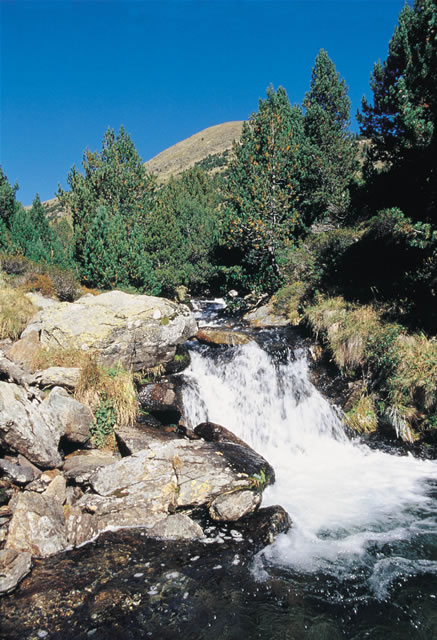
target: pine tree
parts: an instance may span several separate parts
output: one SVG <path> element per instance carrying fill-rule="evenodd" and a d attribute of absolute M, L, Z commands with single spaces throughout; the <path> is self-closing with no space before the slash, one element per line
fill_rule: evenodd
<path fill-rule="evenodd" d="M 310 209 L 309 217 L 315 220 L 322 220 L 328 216 L 337 220 L 343 216 L 349 204 L 349 188 L 357 167 L 357 148 L 356 143 L 348 129 L 350 122 L 350 103 L 345 82 L 340 76 L 326 51 L 322 49 L 316 58 L 309 91 L 305 96 L 304 102 L 305 110 L 305 131 L 312 150 L 312 159 L 309 178 L 307 182 L 308 197 L 307 201 Z"/>
<path fill-rule="evenodd" d="M 240 141 L 234 145 L 227 186 L 228 196 L 224 214 L 224 234 L 228 247 L 238 251 L 244 270 L 241 284 L 247 289 L 254 286 L 264 290 L 274 290 L 281 280 L 280 252 L 293 242 L 293 238 L 305 229 L 307 222 L 304 217 L 302 202 L 308 162 L 302 111 L 297 107 L 291 107 L 285 90 L 281 88 L 276 91 L 269 87 L 266 100 L 260 100 L 258 112 L 252 115 L 248 123 L 244 124 Z"/>
<path fill-rule="evenodd" d="M 370 139 L 368 170 L 371 179 L 376 180 L 382 165 L 383 177 L 377 184 L 379 201 L 377 207 L 398 205 L 415 218 L 431 221 L 435 218 L 437 179 L 437 7 L 435 0 L 415 0 L 413 7 L 405 5 L 400 14 L 398 24 L 390 41 L 387 59 L 374 65 L 371 81 L 373 96 L 373 105 L 363 98 L 362 111 L 358 116 L 363 136 Z"/>

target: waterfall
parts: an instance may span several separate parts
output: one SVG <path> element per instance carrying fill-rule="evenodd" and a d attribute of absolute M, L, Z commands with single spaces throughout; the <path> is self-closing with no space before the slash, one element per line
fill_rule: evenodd
<path fill-rule="evenodd" d="M 193 427 L 206 420 L 224 425 L 264 456 L 276 470 L 276 483 L 265 491 L 263 504 L 281 504 L 290 513 L 294 527 L 262 553 L 257 564 L 262 571 L 271 566 L 284 567 L 305 574 L 323 573 L 341 579 L 352 579 L 358 575 L 377 597 L 384 598 L 392 582 L 402 576 L 437 572 L 436 542 L 437 538 L 437 463 L 371 449 L 357 440 L 350 440 L 344 431 L 339 413 L 318 391 L 310 381 L 305 353 L 302 349 L 290 354 L 285 362 L 278 362 L 255 342 L 215 354 L 207 348 L 192 351 L 192 364 L 185 374 L 184 403 L 187 423 Z"/>

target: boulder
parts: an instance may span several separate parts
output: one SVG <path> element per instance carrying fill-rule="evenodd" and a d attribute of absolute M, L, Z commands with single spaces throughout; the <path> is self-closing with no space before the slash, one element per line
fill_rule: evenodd
<path fill-rule="evenodd" d="M 167 516 L 167 517 L 161 520 L 147 531 L 147 535 L 151 537 L 156 537 L 166 539 L 193 540 L 204 537 L 202 528 L 187 515 L 179 513 Z"/>
<path fill-rule="evenodd" d="M 33 331 L 39 331 L 41 346 L 48 348 L 77 348 L 96 354 L 98 361 L 108 367 L 118 363 L 135 371 L 141 370 L 171 361 L 175 355 L 177 346 L 196 334 L 197 328 L 194 318 L 188 307 L 160 298 L 142 295 L 133 295 L 118 291 L 112 291 L 95 296 L 87 294 L 73 303 L 60 303 L 41 310 L 24 332 L 24 336 Z"/>
<path fill-rule="evenodd" d="M 15 482 L 15 483 L 24 485 L 31 482 L 37 477 L 34 472 L 32 468 L 28 466 L 27 467 L 16 464 L 9 460 L 4 459 L 0 459 L 0 471 L 1 471 Z"/>
<path fill-rule="evenodd" d="M 138 394 L 138 400 L 140 404 L 145 410 L 162 417 L 168 422 L 177 423 L 181 416 L 181 412 L 174 384 L 167 382 L 159 382 L 145 385 Z"/>
<path fill-rule="evenodd" d="M 41 387 L 54 387 L 56 386 L 65 387 L 69 389 L 75 389 L 79 380 L 81 371 L 79 368 L 73 367 L 70 368 L 66 367 L 50 367 L 46 369 L 36 371 L 33 376 L 33 383 Z"/>
<path fill-rule="evenodd" d="M 243 528 L 245 538 L 251 538 L 254 550 L 259 550 L 270 544 L 272 544 L 278 535 L 285 533 L 291 528 L 292 524 L 291 518 L 284 508 L 278 505 L 274 505 L 268 507 L 262 508 L 242 520 L 238 525 Z"/>
<path fill-rule="evenodd" d="M 48 468 L 55 467 L 61 464 L 62 460 L 58 450 L 59 441 L 63 431 L 63 425 L 51 413 L 46 399 L 38 406 L 28 400 L 26 391 L 21 387 L 15 384 L 0 381 L 0 444 L 7 450 L 20 453 L 32 462 L 39 466 Z"/>
<path fill-rule="evenodd" d="M 252 338 L 248 335 L 242 332 L 220 329 L 212 329 L 202 328 L 197 332 L 196 337 L 199 341 L 208 344 L 217 346 L 222 345 L 226 345 L 233 346 L 246 344 L 252 341 Z"/>
<path fill-rule="evenodd" d="M 68 456 L 64 462 L 63 469 L 64 474 L 67 479 L 72 480 L 78 484 L 82 484 L 87 483 L 92 474 L 101 467 L 113 465 L 120 458 L 110 452 L 97 449 L 82 451 Z"/>
<path fill-rule="evenodd" d="M 32 564 L 31 554 L 28 552 L 18 552 L 11 549 L 0 550 L 0 594 L 6 594 L 12 592 L 18 584 L 31 570 Z"/>
<path fill-rule="evenodd" d="M 66 480 L 62 475 L 58 475 L 50 482 L 43 494 L 44 496 L 48 497 L 52 497 L 56 499 L 62 506 L 66 500 Z"/>
<path fill-rule="evenodd" d="M 39 337 L 39 332 L 35 330 L 28 330 L 25 335 L 22 335 L 20 339 L 12 344 L 7 353 L 9 359 L 19 366 L 23 368 L 27 371 L 33 371 L 33 362 L 35 357 L 40 351 L 41 347 Z"/>
<path fill-rule="evenodd" d="M 235 521 L 249 514 L 254 512 L 261 502 L 261 494 L 250 491 L 244 490 L 221 495 L 216 498 L 211 504 L 209 508 L 209 513 L 214 520 L 225 521 Z"/>
<path fill-rule="evenodd" d="M 290 324 L 289 320 L 284 316 L 277 313 L 274 308 L 272 302 L 269 303 L 245 314 L 243 318 L 251 327 L 258 328 L 280 327 L 284 327 Z"/>
<path fill-rule="evenodd" d="M 68 546 L 68 542 L 63 508 L 59 501 L 53 497 L 28 491 L 19 494 L 15 503 L 13 516 L 10 523 L 8 536 L 5 547 L 19 552 L 28 552 L 34 556 L 41 557 L 46 557 L 63 550 Z"/>
<path fill-rule="evenodd" d="M 65 508 L 66 524 L 66 532 L 69 545 L 76 547 L 92 540 L 97 536 L 99 532 L 96 518 L 91 514 L 83 512 L 78 506 Z"/>
<path fill-rule="evenodd" d="M 68 441 L 78 444 L 83 444 L 89 440 L 90 436 L 90 428 L 94 420 L 93 415 L 89 407 L 79 402 L 70 396 L 66 390 L 61 387 L 54 387 L 50 393 L 46 401 L 47 410 L 50 412 L 55 422 L 63 424 L 63 434 Z"/>

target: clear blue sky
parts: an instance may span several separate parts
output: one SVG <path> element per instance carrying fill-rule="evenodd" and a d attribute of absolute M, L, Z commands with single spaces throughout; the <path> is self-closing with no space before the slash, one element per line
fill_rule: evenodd
<path fill-rule="evenodd" d="M 96 0 L 0 0 L 1 38 L 1 81 L 0 162 L 10 182 L 19 181 L 18 199 L 28 205 L 37 191 L 43 200 L 53 197 L 59 181 L 65 188 L 67 174 L 73 164 L 80 165 L 84 148 L 99 149 L 107 126 L 117 129 L 123 124 L 133 140 L 144 162 L 166 148 L 206 127 L 227 121 L 245 119 L 255 111 L 269 84 L 284 86 L 292 103 L 301 102 L 310 82 L 312 66 L 320 48 L 326 49 L 349 86 L 352 103 L 352 127 L 356 132 L 355 114 L 364 93 L 370 96 L 369 79 L 373 64 L 379 57 L 383 60 L 404 0 Z"/>

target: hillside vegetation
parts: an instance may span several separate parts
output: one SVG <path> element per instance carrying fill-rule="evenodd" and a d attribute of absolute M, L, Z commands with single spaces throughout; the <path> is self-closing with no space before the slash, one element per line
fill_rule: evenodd
<path fill-rule="evenodd" d="M 38 197 L 26 212 L 15 198 L 18 185 L 10 185 L 3 171 L 0 175 L 0 244 L 3 267 L 25 286 L 43 286 L 74 298 L 74 286 L 60 286 L 59 270 L 76 275 L 81 284 L 93 288 L 115 288 L 172 296 L 184 285 L 192 294 L 239 292 L 231 303 L 236 312 L 274 293 L 277 308 L 288 316 L 292 323 L 306 325 L 321 341 L 334 364 L 360 388 L 349 409 L 351 425 L 369 432 L 369 425 L 391 424 L 404 439 L 437 438 L 437 365 L 435 331 L 437 316 L 437 226 L 436 219 L 437 177 L 437 8 L 434 0 L 415 0 L 414 6 L 403 7 L 384 62 L 377 63 L 371 76 L 372 102 L 364 100 L 359 115 L 361 139 L 350 133 L 350 103 L 347 86 L 326 51 L 320 50 L 309 78 L 309 87 L 300 105 L 291 105 L 285 89 L 271 87 L 247 122 L 225 123 L 196 134 L 144 164 L 125 129 L 105 131 L 100 151 L 85 150 L 81 170 L 73 166 L 67 177 L 68 190 L 58 189 L 59 204 L 71 217 L 49 223 Z"/>

